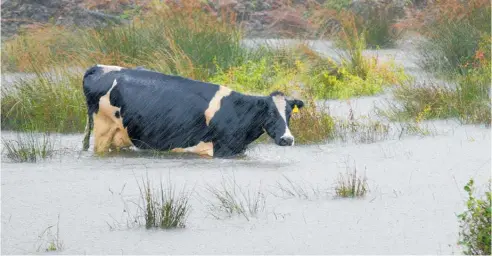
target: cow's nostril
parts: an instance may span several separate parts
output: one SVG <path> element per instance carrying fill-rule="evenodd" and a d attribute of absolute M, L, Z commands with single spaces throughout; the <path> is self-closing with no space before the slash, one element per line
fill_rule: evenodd
<path fill-rule="evenodd" d="M 282 137 L 281 139 L 280 137 L 279 145 L 282 146 L 291 146 L 293 144 L 293 140 L 295 140 L 291 137 Z"/>

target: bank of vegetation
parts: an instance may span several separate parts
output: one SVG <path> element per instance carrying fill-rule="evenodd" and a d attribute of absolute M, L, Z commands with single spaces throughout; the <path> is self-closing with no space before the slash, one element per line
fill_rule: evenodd
<path fill-rule="evenodd" d="M 446 8 L 437 3 L 422 9 L 400 22 L 401 13 L 394 9 L 397 1 L 384 1 L 361 10 L 354 9 L 348 3 L 316 5 L 303 10 L 320 38 L 330 37 L 344 50 L 337 60 L 323 56 L 304 45 L 282 48 L 265 46 L 250 48 L 243 46 L 244 32 L 238 25 L 236 12 L 225 9 L 213 14 L 204 10 L 201 1 L 184 1 L 180 4 L 166 3 L 155 3 L 146 11 L 134 16 L 131 24 L 92 29 L 69 28 L 52 25 L 37 27 L 4 43 L 2 49 L 2 72 L 20 71 L 34 73 L 34 79 L 23 79 L 2 87 L 1 116 L 2 129 L 21 131 L 27 130 L 69 133 L 84 130 L 86 109 L 82 91 L 81 70 L 97 63 L 129 67 L 142 66 L 155 71 L 221 84 L 244 93 L 267 94 L 275 90 L 282 90 L 288 95 L 302 96 L 309 104 L 292 119 L 292 130 L 301 143 L 316 143 L 332 138 L 336 122 L 329 114 L 317 108 L 315 102 L 322 99 L 341 99 L 382 93 L 385 88 L 396 86 L 395 94 L 397 102 L 392 108 L 392 116 L 398 119 L 417 121 L 434 118 L 456 117 L 464 121 L 474 123 L 489 123 L 490 45 L 490 23 L 487 30 L 485 21 L 490 20 L 490 6 L 483 5 L 483 0 L 451 1 L 455 4 L 470 4 L 454 12 L 440 12 Z M 394 46 L 404 30 L 413 30 L 429 38 L 421 46 L 423 55 L 422 65 L 427 71 L 447 70 L 448 77 L 457 83 L 457 88 L 448 89 L 441 86 L 417 87 L 402 68 L 391 61 L 382 63 L 375 58 L 364 56 L 363 51 L 368 48 Z M 438 18 L 428 25 L 426 17 L 439 10 Z M 461 42 L 459 47 L 446 47 L 457 40 Z M 421 18 L 421 23 L 409 22 Z"/>
<path fill-rule="evenodd" d="M 300 94 L 311 103 L 292 120 L 293 131 L 304 143 L 317 142 L 328 139 L 333 128 L 333 121 L 329 114 L 316 109 L 315 101 L 319 99 L 336 99 L 381 93 L 385 87 L 403 83 L 407 78 L 402 68 L 392 63 L 378 63 L 376 59 L 363 56 L 362 52 L 367 46 L 365 39 L 367 32 L 360 33 L 355 13 L 339 13 L 341 28 L 336 34 L 347 50 L 339 62 L 322 56 L 303 45 L 289 48 L 264 47 L 246 48 L 241 43 L 245 33 L 237 26 L 234 12 L 223 11 L 219 16 L 204 12 L 199 1 L 186 1 L 181 4 L 159 3 L 144 14 L 135 17 L 131 24 L 97 29 L 77 29 L 48 25 L 34 29 L 5 43 L 2 49 L 2 67 L 4 71 L 15 71 L 32 72 L 35 78 L 20 80 L 7 87 L 2 87 L 2 129 L 48 131 L 66 133 L 83 131 L 86 111 L 82 92 L 80 71 L 74 71 L 74 68 L 86 68 L 96 63 L 129 67 L 142 66 L 157 71 L 225 85 L 241 92 L 267 94 L 275 90 L 283 90 L 287 95 Z"/>

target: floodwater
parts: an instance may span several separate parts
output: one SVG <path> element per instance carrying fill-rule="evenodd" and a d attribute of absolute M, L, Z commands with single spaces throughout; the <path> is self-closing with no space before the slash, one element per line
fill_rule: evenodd
<path fill-rule="evenodd" d="M 55 135 L 56 154 L 51 159 L 29 164 L 12 163 L 2 154 L 1 178 L 2 206 L 1 230 L 2 254 L 34 254 L 40 246 L 42 254 L 47 246 L 45 237 L 38 237 L 47 227 L 57 224 L 59 215 L 59 239 L 63 244 L 62 254 L 453 254 L 460 254 L 461 250 L 457 247 L 458 231 L 457 214 L 465 210 L 465 194 L 462 188 L 470 178 L 474 178 L 479 188 L 484 189 L 490 176 L 490 129 L 479 126 L 460 125 L 452 121 L 431 122 L 437 134 L 431 136 L 389 136 L 386 140 L 362 144 L 347 142 L 335 142 L 310 146 L 279 147 L 272 144 L 253 144 L 243 157 L 236 159 L 207 159 L 176 154 L 160 157 L 137 152 L 98 158 L 91 151 L 81 152 L 83 134 Z M 136 214 L 140 194 L 137 182 L 148 176 L 156 188 L 160 179 L 166 184 L 169 179 L 178 190 L 194 191 L 190 200 L 191 211 L 184 229 L 172 230 L 151 230 L 128 224 Z M 244 191 L 263 192 L 264 209 L 248 220 L 242 216 L 218 219 L 210 215 L 208 201 L 215 200 L 206 187 L 221 188 L 222 181 L 232 178 Z M 333 187 L 339 174 L 354 168 L 367 177 L 370 191 L 363 199 L 337 199 L 333 197 Z M 331 112 L 340 117 L 346 117 L 350 105 L 359 117 L 370 113 L 374 104 L 387 96 L 379 96 L 340 101 L 327 101 Z M 313 186 L 318 193 L 310 193 L 307 199 L 282 197 L 277 183 L 287 184 L 285 176 L 308 191 Z M 14 137 L 14 133 L 3 131 L 2 138 Z"/>

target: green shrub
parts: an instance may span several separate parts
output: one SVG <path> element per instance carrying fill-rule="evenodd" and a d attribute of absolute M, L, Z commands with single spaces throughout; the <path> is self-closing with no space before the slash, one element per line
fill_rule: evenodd
<path fill-rule="evenodd" d="M 481 199 L 475 198 L 474 194 L 474 182 L 472 178 L 463 189 L 468 193 L 467 208 L 464 212 L 458 215 L 460 226 L 460 231 L 459 233 L 460 237 L 459 244 L 465 248 L 464 254 L 471 255 L 491 255 L 491 240 L 492 224 L 491 220 L 492 204 L 492 200 L 490 186 L 490 181 L 489 184 L 488 190 L 485 194 L 485 198 Z"/>
<path fill-rule="evenodd" d="M 215 83 L 227 86 L 234 90 L 246 93 L 255 93 L 268 94 L 275 90 L 285 90 L 288 83 L 296 79 L 297 70 L 287 68 L 277 62 L 268 61 L 267 58 L 262 58 L 257 61 L 249 60 L 237 67 L 232 67 L 226 71 L 217 66 L 218 71 L 216 75 L 209 78 L 209 81 Z"/>
<path fill-rule="evenodd" d="M 328 140 L 333 138 L 334 128 L 335 124 L 333 118 L 329 114 L 324 111 L 318 110 L 315 106 L 314 100 L 307 99 L 306 106 L 299 111 L 299 113 L 294 113 L 291 118 L 290 124 L 290 128 L 294 136 L 295 136 L 296 144 L 310 144 L 324 142 Z"/>

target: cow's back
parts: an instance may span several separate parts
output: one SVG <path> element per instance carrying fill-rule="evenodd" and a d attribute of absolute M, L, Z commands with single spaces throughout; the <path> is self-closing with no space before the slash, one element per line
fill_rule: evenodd
<path fill-rule="evenodd" d="M 123 118 L 123 125 L 128 129 L 128 133 L 134 145 L 140 148 L 166 150 L 193 146 L 204 140 L 209 128 L 205 122 L 205 113 L 210 101 L 218 90 L 219 86 L 179 77 L 166 75 L 157 72 L 137 70 L 127 70 L 116 77 L 116 84 L 111 92 L 110 99 L 111 105 L 121 108 L 121 114 Z"/>

